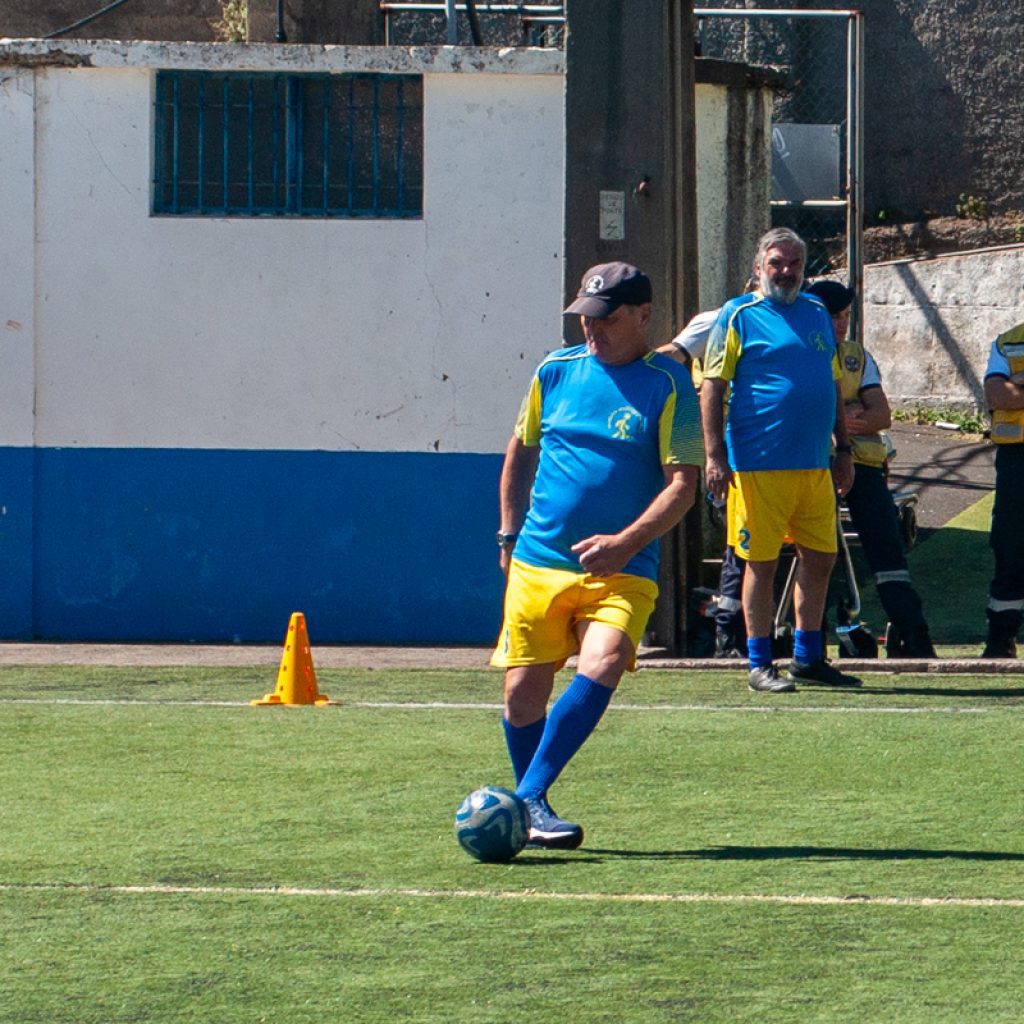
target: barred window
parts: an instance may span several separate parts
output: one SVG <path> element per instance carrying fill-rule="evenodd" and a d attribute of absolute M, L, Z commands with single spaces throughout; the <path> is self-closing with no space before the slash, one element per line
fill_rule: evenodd
<path fill-rule="evenodd" d="M 153 213 L 170 215 L 410 218 L 421 217 L 423 181 L 422 80 L 418 75 L 236 73 L 159 71 L 156 78 Z"/>

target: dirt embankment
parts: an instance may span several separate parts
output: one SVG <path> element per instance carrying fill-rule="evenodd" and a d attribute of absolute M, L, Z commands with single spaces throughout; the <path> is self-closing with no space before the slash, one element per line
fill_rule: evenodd
<path fill-rule="evenodd" d="M 1024 214 L 1005 214 L 982 218 L 941 217 L 908 222 L 874 225 L 864 229 L 864 259 L 868 264 L 912 257 L 928 257 L 940 254 L 1024 243 Z"/>

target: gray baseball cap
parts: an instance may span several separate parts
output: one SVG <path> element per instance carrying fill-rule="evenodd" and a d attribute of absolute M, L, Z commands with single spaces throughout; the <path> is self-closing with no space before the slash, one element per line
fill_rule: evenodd
<path fill-rule="evenodd" d="M 652 286 L 649 278 L 634 266 L 623 262 L 612 262 L 591 267 L 583 275 L 580 289 L 575 300 L 564 311 L 564 315 L 580 315 L 600 319 L 608 316 L 621 305 L 643 305 L 652 301 Z"/>

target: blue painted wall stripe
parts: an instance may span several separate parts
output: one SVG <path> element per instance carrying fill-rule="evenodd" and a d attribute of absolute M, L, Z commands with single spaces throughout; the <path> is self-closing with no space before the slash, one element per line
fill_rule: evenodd
<path fill-rule="evenodd" d="M 26 639 L 32 637 L 34 496 L 34 451 L 30 448 L 0 448 L 0 637 Z"/>
<path fill-rule="evenodd" d="M 280 642 L 292 611 L 305 612 L 313 643 L 491 643 L 499 631 L 502 584 L 494 544 L 500 455 L 140 449 L 4 449 L 0 449 L 0 566 L 5 580 L 0 606 L 2 637 L 75 641 Z"/>

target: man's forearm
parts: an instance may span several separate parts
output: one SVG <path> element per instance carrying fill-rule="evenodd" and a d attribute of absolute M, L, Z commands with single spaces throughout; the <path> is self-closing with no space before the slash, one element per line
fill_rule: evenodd
<path fill-rule="evenodd" d="M 594 535 L 577 542 L 571 549 L 579 558 L 581 567 L 587 572 L 599 576 L 605 576 L 622 571 L 634 555 L 676 525 L 693 502 L 699 473 L 696 466 L 665 466 L 666 484 L 636 520 L 615 535 Z"/>
<path fill-rule="evenodd" d="M 725 429 L 725 409 L 724 402 L 727 382 L 717 378 L 704 378 L 700 393 L 700 404 L 706 451 L 709 456 L 723 456 L 725 451 L 724 433 Z"/>
<path fill-rule="evenodd" d="M 992 410 L 1012 411 L 1024 408 L 1024 386 L 1012 379 L 1000 376 L 990 376 L 984 380 L 984 393 L 987 407 Z"/>
<path fill-rule="evenodd" d="M 529 496 L 536 470 L 539 453 L 539 448 L 526 446 L 514 436 L 508 444 L 499 486 L 500 531 L 508 533 L 517 533 L 522 526 L 529 503 Z"/>
<path fill-rule="evenodd" d="M 887 398 L 880 387 L 874 387 L 862 393 L 859 400 L 845 404 L 844 413 L 848 434 L 854 435 L 874 434 L 890 428 L 892 424 L 892 414 Z"/>
<path fill-rule="evenodd" d="M 835 387 L 836 393 L 836 412 L 834 422 L 833 431 L 836 445 L 846 448 L 850 447 L 850 440 L 845 417 L 845 406 L 840 385 L 837 383 Z"/>
<path fill-rule="evenodd" d="M 694 502 L 699 472 L 696 466 L 677 466 L 670 480 L 638 518 L 617 536 L 635 552 L 639 551 L 652 541 L 662 536 L 678 524 Z"/>

